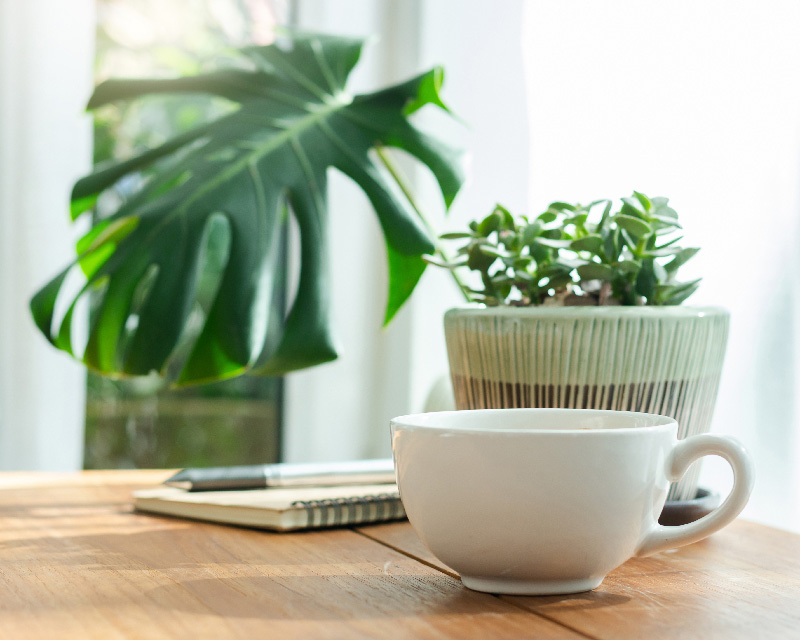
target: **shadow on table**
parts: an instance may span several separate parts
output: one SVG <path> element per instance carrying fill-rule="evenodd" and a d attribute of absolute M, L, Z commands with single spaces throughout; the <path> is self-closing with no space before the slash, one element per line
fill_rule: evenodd
<path fill-rule="evenodd" d="M 472 616 L 523 613 L 520 609 L 488 595 L 468 590 L 457 581 L 445 575 L 358 575 L 338 574 L 334 575 L 277 576 L 195 579 L 158 587 L 143 594 L 144 598 L 165 608 L 200 615 L 216 615 L 228 618 L 315 620 L 345 620 L 465 615 Z"/>
<path fill-rule="evenodd" d="M 557 606 L 560 612 L 567 611 L 583 611 L 599 609 L 622 605 L 630 601 L 630 597 L 606 591 L 601 587 L 593 591 L 575 594 L 552 596 L 503 596 L 503 600 L 510 602 L 536 613 L 547 614 L 548 609 L 553 608 Z"/>

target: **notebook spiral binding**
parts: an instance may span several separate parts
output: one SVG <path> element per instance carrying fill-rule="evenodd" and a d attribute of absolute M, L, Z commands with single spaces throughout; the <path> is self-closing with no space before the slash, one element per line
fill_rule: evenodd
<path fill-rule="evenodd" d="M 292 502 L 292 506 L 302 507 L 307 511 L 307 528 L 317 528 L 362 523 L 370 523 L 394 520 L 405 518 L 405 512 L 398 492 L 363 497 L 301 501 Z"/>

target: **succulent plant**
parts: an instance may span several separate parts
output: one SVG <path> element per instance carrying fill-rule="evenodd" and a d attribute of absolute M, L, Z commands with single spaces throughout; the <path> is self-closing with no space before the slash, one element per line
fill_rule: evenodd
<path fill-rule="evenodd" d="M 677 214 L 664 197 L 650 198 L 634 190 L 632 197 L 621 198 L 621 205 L 615 212 L 612 200 L 598 200 L 586 205 L 555 202 L 534 219 L 514 215 L 499 203 L 487 217 L 469 223 L 469 231 L 443 234 L 441 238 L 447 241 L 463 241 L 452 259 L 427 258 L 429 262 L 455 271 L 465 267 L 480 274 L 482 289 L 461 285 L 469 301 L 480 302 L 490 306 L 505 305 L 522 306 L 548 304 L 581 305 L 677 305 L 686 300 L 698 287 L 700 279 L 684 282 L 677 281 L 677 270 L 697 253 L 698 248 L 685 248 L 678 245 L 682 238 Z"/>

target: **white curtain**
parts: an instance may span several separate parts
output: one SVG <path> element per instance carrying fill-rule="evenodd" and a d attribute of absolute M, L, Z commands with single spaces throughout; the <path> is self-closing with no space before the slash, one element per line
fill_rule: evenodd
<path fill-rule="evenodd" d="M 530 202 L 537 210 L 553 199 L 586 200 L 627 195 L 635 188 L 650 195 L 670 197 L 685 228 L 685 244 L 703 248 L 681 275 L 704 278 L 700 290 L 686 303 L 724 305 L 731 313 L 731 333 L 712 430 L 740 438 L 756 459 L 757 485 L 744 516 L 800 531 L 800 426 L 796 399 L 800 386 L 800 315 L 800 294 L 795 284 L 800 260 L 800 43 L 800 5 L 792 0 L 726 2 L 721 0 L 659 2 L 546 0 L 527 5 L 524 28 L 532 157 Z M 731 481 L 725 463 L 712 459 L 705 463 L 702 484 L 725 492 Z"/>
<path fill-rule="evenodd" d="M 34 327 L 27 305 L 35 291 L 69 263 L 73 253 L 69 239 L 76 236 L 69 223 L 68 204 L 71 183 L 91 166 L 91 119 L 82 113 L 92 87 L 94 34 L 94 3 L 90 0 L 55 1 L 51 0 L 0 0 L 0 469 L 80 469 L 82 462 L 85 371 L 49 345 Z"/>

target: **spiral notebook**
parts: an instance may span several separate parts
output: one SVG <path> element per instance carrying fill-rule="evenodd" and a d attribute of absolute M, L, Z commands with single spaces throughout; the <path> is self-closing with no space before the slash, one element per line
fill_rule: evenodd
<path fill-rule="evenodd" d="M 405 518 L 405 513 L 395 484 L 349 486 L 254 489 L 238 491 L 190 492 L 180 488 L 166 487 L 133 492 L 135 510 L 145 512 L 247 527 L 280 531 L 287 531 L 383 522 Z"/>

